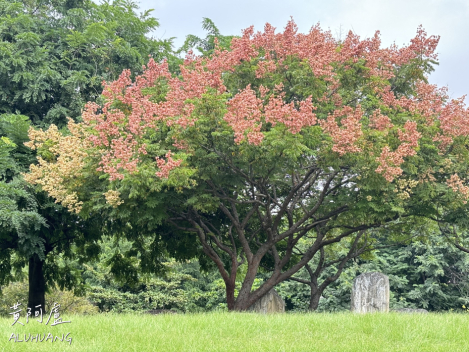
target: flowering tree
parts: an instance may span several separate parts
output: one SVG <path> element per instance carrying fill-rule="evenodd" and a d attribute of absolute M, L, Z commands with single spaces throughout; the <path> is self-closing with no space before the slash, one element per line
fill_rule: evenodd
<path fill-rule="evenodd" d="M 381 48 L 378 31 L 373 38 L 363 40 L 350 32 L 342 43 L 315 25 L 307 35 L 298 33 L 294 22 L 290 20 L 282 34 L 267 24 L 262 32 L 246 29 L 241 37 L 232 39 L 230 51 L 217 48 L 207 57 L 188 55 L 177 77 L 170 74 L 167 63 L 150 61 L 142 74 L 133 81 L 125 70 L 117 81 L 104 85 L 105 104 L 88 103 L 82 115 L 83 124 L 69 124 L 71 136 L 58 135 L 54 129 L 30 132 L 30 147 L 46 149 L 55 156 L 50 161 L 41 158 L 26 177 L 29 182 L 42 185 L 43 189 L 72 211 L 84 214 L 104 200 L 115 209 L 115 214 L 132 214 L 147 222 L 151 214 L 179 231 L 195 234 L 205 254 L 214 262 L 225 282 L 228 308 L 232 310 L 245 310 L 278 283 L 291 277 L 325 247 L 343 240 L 350 240 L 361 249 L 360 238 L 365 231 L 393 222 L 405 223 L 419 217 L 439 220 L 443 213 L 464 208 L 469 194 L 467 183 L 467 143 L 469 115 L 462 99 L 450 100 L 445 91 L 427 83 L 425 76 L 434 61 L 438 37 L 429 36 L 420 28 L 409 46 Z M 270 277 L 257 288 L 251 289 L 261 267 L 271 268 Z M 241 289 L 235 293 L 236 275 L 246 267 Z M 294 249 L 300 243 L 311 243 L 297 256 Z M 98 183 L 104 197 L 96 197 Z"/>

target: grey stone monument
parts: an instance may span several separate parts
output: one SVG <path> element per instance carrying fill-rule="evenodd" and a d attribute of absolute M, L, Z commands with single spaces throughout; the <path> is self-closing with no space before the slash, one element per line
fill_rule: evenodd
<path fill-rule="evenodd" d="M 274 289 L 272 289 L 268 292 L 251 306 L 247 311 L 251 311 L 265 314 L 270 313 L 285 313 L 285 303 L 283 300 Z"/>
<path fill-rule="evenodd" d="M 389 299 L 390 295 L 389 286 L 389 280 L 387 276 L 378 272 L 370 272 L 359 275 L 355 278 L 353 283 L 351 301 L 351 311 L 359 313 L 380 312 L 389 312 Z"/>

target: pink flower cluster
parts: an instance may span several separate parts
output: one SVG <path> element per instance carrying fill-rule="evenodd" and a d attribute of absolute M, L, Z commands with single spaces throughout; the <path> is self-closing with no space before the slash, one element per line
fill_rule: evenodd
<path fill-rule="evenodd" d="M 456 193 L 461 195 L 465 200 L 464 203 L 466 203 L 466 201 L 469 197 L 469 187 L 464 185 L 462 181 L 457 174 L 453 174 L 447 181 L 447 185 Z"/>
<path fill-rule="evenodd" d="M 157 172 L 156 175 L 161 178 L 168 178 L 169 176 L 169 172 L 173 169 L 179 166 L 182 162 L 182 160 L 173 160 L 171 156 L 171 151 L 168 151 L 166 155 L 165 154 L 166 162 L 164 159 L 157 157 L 155 158 L 158 166 L 161 171 Z"/>
<path fill-rule="evenodd" d="M 373 114 L 370 119 L 370 127 L 374 128 L 380 131 L 384 131 L 393 127 L 393 123 L 392 125 L 391 120 L 389 117 L 382 114 L 380 109 L 378 109 L 373 112 Z"/>
<path fill-rule="evenodd" d="M 256 93 L 249 86 L 237 94 L 228 102 L 228 112 L 224 115 L 224 120 L 231 126 L 235 133 L 235 142 L 239 143 L 246 138 L 250 144 L 259 145 L 265 137 L 261 131 L 262 122 L 270 123 L 274 126 L 278 123 L 284 124 L 292 134 L 298 133 L 303 127 L 317 124 L 316 116 L 312 111 L 316 109 L 312 104 L 311 96 L 304 101 L 299 101 L 299 108 L 297 109 L 293 102 L 288 104 L 284 103 L 282 98 L 284 94 L 280 93 L 279 96 L 271 95 L 267 105 L 263 105 L 262 100 L 256 97 Z M 265 95 L 266 90 L 263 86 L 261 92 L 261 96 Z M 278 90 L 284 86 L 279 86 Z"/>
<path fill-rule="evenodd" d="M 389 88 L 380 92 L 381 96 L 386 104 L 390 106 L 403 109 L 412 113 L 422 115 L 426 120 L 427 125 L 439 125 L 440 133 L 433 139 L 440 142 L 440 148 L 443 149 L 453 142 L 454 137 L 463 136 L 469 136 L 469 111 L 464 102 L 465 96 L 458 99 L 450 99 L 447 93 L 447 87 L 439 88 L 435 85 L 419 82 L 416 85 L 416 92 L 413 98 L 400 97 L 396 98 Z"/>
<path fill-rule="evenodd" d="M 277 96 L 272 95 L 270 98 L 268 103 L 265 107 L 265 121 L 274 125 L 278 123 L 284 124 L 289 130 L 293 134 L 300 132 L 303 127 L 311 126 L 316 124 L 317 120 L 316 115 L 312 112 L 317 109 L 313 105 L 311 95 L 303 101 L 300 101 L 298 105 L 298 110 L 295 106 L 293 102 L 288 104 L 283 102 L 282 96 Z"/>
<path fill-rule="evenodd" d="M 100 163 L 101 166 L 96 171 L 101 171 L 109 174 L 111 181 L 124 178 L 123 174 L 118 171 L 122 169 L 130 173 L 137 171 L 138 158 L 134 158 L 134 151 L 137 147 L 137 140 L 132 139 L 132 135 L 128 134 L 127 138 L 119 137 L 111 140 L 110 150 L 102 155 L 102 159 Z M 140 147 L 140 149 L 143 153 L 147 152 Z"/>
<path fill-rule="evenodd" d="M 442 147 L 446 147 L 450 143 L 451 143 L 454 137 L 463 136 L 469 136 L 469 109 L 466 107 L 464 102 L 465 96 L 458 99 L 453 99 L 442 108 L 439 117 L 440 127 L 442 132 L 438 138 L 442 143 Z"/>
<path fill-rule="evenodd" d="M 403 142 L 398 147 L 396 151 L 392 152 L 388 146 L 383 147 L 380 157 L 375 158 L 379 164 L 378 168 L 374 171 L 378 173 L 382 174 L 385 179 L 390 182 L 396 177 L 402 174 L 403 170 L 399 167 L 404 161 L 404 157 L 412 156 L 416 154 L 415 148 L 418 148 L 418 141 L 421 135 L 417 130 L 417 126 L 416 122 L 408 121 L 404 124 L 404 131 L 398 130 L 399 140 Z"/>
<path fill-rule="evenodd" d="M 334 144 L 332 150 L 340 155 L 344 155 L 346 153 L 360 152 L 361 148 L 357 144 L 359 138 L 363 135 L 361 121 L 363 114 L 363 112 L 359 104 L 356 109 L 348 106 L 335 110 L 333 114 L 329 114 L 327 120 L 320 121 L 320 125 L 325 131 L 331 135 Z M 338 126 L 337 119 L 342 117 L 340 121 L 341 126 Z"/>
<path fill-rule="evenodd" d="M 233 129 L 235 133 L 235 142 L 240 143 L 245 138 L 244 134 L 247 133 L 247 137 L 250 143 L 258 145 L 262 142 L 263 135 L 260 131 L 261 127 L 262 103 L 261 99 L 257 98 L 255 93 L 251 88 L 249 84 L 248 87 L 237 94 L 228 102 L 228 112 L 225 114 L 224 119 Z"/>

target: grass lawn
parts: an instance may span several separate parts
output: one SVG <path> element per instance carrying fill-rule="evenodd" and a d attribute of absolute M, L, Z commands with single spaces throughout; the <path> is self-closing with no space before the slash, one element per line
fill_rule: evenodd
<path fill-rule="evenodd" d="M 448 352 L 469 351 L 469 314 L 400 314 L 396 313 L 359 315 L 350 313 L 322 314 L 295 314 L 261 315 L 249 313 L 209 313 L 211 314 L 163 315 L 126 315 L 104 314 L 92 316 L 63 316 L 63 320 L 71 320 L 71 323 L 54 326 L 45 325 L 33 320 L 23 326 L 16 324 L 12 326 L 13 318 L 1 318 L 0 351 L 78 351 L 82 352 L 117 351 L 205 351 L 353 351 L 443 351 Z M 62 334 L 70 333 L 71 343 L 64 341 L 16 342 L 10 338 L 13 333 L 19 334 L 19 340 L 23 340 L 26 332 L 26 339 L 31 334 L 41 334 L 40 340 L 49 333 L 62 339 Z M 19 321 L 25 323 L 23 316 Z"/>

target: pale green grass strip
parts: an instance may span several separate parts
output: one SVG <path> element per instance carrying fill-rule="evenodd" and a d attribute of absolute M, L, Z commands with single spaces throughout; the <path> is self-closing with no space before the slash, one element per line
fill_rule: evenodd
<path fill-rule="evenodd" d="M 13 319 L 0 319 L 0 351 L 78 351 L 82 352 L 117 351 L 251 351 L 388 351 L 469 351 L 469 315 L 461 314 L 378 314 L 360 315 L 348 313 L 338 314 L 304 314 L 262 315 L 243 313 L 212 313 L 188 315 L 104 315 L 63 317 L 73 323 L 54 326 L 48 326 L 32 321 L 24 327 L 16 325 L 11 327 Z M 65 342 L 18 342 L 8 341 L 12 333 L 19 333 L 22 340 L 23 333 L 49 333 L 56 335 L 69 332 L 72 339 L 71 345 Z"/>

